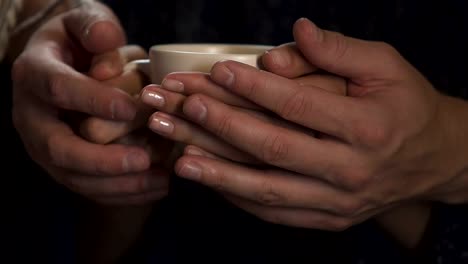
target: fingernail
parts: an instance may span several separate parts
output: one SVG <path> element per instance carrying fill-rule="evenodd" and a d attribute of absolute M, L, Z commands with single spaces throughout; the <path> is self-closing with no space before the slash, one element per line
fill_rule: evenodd
<path fill-rule="evenodd" d="M 99 22 L 101 21 L 94 21 L 90 23 L 84 27 L 83 26 L 82 36 L 85 41 L 89 36 L 91 31 L 91 29 L 92 27 Z"/>
<path fill-rule="evenodd" d="M 163 88 L 174 92 L 178 92 L 180 93 L 184 91 L 184 84 L 181 82 L 177 80 L 173 79 L 164 79 L 161 85 L 162 87 Z"/>
<path fill-rule="evenodd" d="M 185 153 L 189 155 L 198 156 L 205 156 L 203 152 L 195 148 L 191 147 L 190 147 L 186 149 Z"/>
<path fill-rule="evenodd" d="M 133 120 L 136 114 L 136 110 L 135 105 L 126 102 L 121 100 L 112 100 L 110 104 L 111 117 L 112 119 L 123 120 Z"/>
<path fill-rule="evenodd" d="M 281 67 L 281 68 L 285 67 L 289 64 L 286 58 L 280 51 L 273 49 L 274 50 L 267 51 L 273 62 L 273 64 L 277 67 Z"/>
<path fill-rule="evenodd" d="M 142 101 L 147 104 L 152 106 L 161 108 L 164 107 L 165 103 L 165 98 L 159 93 L 153 91 L 145 90 L 142 95 Z"/>
<path fill-rule="evenodd" d="M 234 82 L 235 77 L 232 71 L 221 61 L 216 63 L 212 72 L 212 78 L 217 82 L 222 85 L 226 86 L 228 88 L 232 86 Z"/>
<path fill-rule="evenodd" d="M 192 162 L 186 162 L 178 172 L 178 174 L 179 176 L 190 180 L 199 181 L 201 178 L 201 174 L 202 172 L 200 166 Z"/>
<path fill-rule="evenodd" d="M 170 121 L 168 119 L 157 116 L 153 118 L 149 126 L 151 130 L 157 133 L 166 134 L 172 134 L 174 130 L 174 124 Z"/>
<path fill-rule="evenodd" d="M 205 105 L 203 103 L 200 98 L 197 97 L 195 98 L 184 105 L 183 110 L 184 114 L 188 117 L 195 121 L 202 123 L 206 120 L 207 113 L 207 109 Z"/>
<path fill-rule="evenodd" d="M 123 159 L 122 164 L 124 171 L 128 173 L 131 172 L 140 171 L 145 169 L 147 165 L 147 162 L 144 156 L 143 156 L 139 153 L 131 152 L 133 153 L 130 153 Z"/>

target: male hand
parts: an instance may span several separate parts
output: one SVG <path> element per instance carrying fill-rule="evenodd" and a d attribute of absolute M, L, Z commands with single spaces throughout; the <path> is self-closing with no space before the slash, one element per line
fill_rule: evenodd
<path fill-rule="evenodd" d="M 312 87 L 298 85 L 295 81 L 232 61 L 217 63 L 211 71 L 211 80 L 229 91 L 273 112 L 284 119 L 313 131 L 315 135 L 286 128 L 254 118 L 206 95 L 192 95 L 185 100 L 183 106 L 184 115 L 222 140 L 258 159 L 279 169 L 257 170 L 234 163 L 204 156 L 186 155 L 177 162 L 176 169 L 179 175 L 219 189 L 232 195 L 230 199 L 239 206 L 266 220 L 295 226 L 335 230 L 340 230 L 362 221 L 403 201 L 429 199 L 457 202 L 466 201 L 466 171 L 467 127 L 462 121 L 468 110 L 465 102 L 440 95 L 426 79 L 388 44 L 353 39 L 334 32 L 321 30 L 307 20 L 301 19 L 295 24 L 294 33 L 297 47 L 309 64 L 329 73 L 347 78 L 347 96 L 331 93 Z M 272 51 L 263 61 L 284 69 L 286 78 L 296 73 L 286 69 L 295 67 L 291 60 Z"/>

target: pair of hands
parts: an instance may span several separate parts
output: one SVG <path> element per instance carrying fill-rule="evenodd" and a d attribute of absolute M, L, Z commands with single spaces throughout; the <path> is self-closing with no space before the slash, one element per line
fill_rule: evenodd
<path fill-rule="evenodd" d="M 459 146 L 465 129 L 459 122 L 465 103 L 439 95 L 426 80 L 393 49 L 385 44 L 351 39 L 335 33 L 321 30 L 306 20 L 299 20 L 293 29 L 297 49 L 287 45 L 272 51 L 264 57 L 265 64 L 272 73 L 261 71 L 233 62 L 217 63 L 210 76 L 193 74 L 173 74 L 168 77 L 163 89 L 155 86 L 147 87 L 142 94 L 142 100 L 163 111 L 151 116 L 150 128 L 168 138 L 190 144 L 175 166 L 179 175 L 219 189 L 233 203 L 268 221 L 304 227 L 339 230 L 366 219 L 391 206 L 410 199 L 435 199 L 447 201 L 465 201 L 465 161 Z M 168 172 L 160 167 L 152 168 L 149 154 L 144 148 L 117 144 L 93 144 L 76 135 L 72 127 L 60 119 L 66 109 L 117 121 L 133 120 L 137 107 L 133 98 L 124 92 L 79 73 L 76 69 L 86 69 L 93 56 L 115 49 L 124 43 L 123 34 L 111 12 L 97 3 L 94 10 L 76 10 L 52 20 L 36 34 L 14 67 L 14 121 L 30 155 L 60 182 L 71 189 L 103 203 L 135 203 L 162 198 L 167 190 Z M 122 68 L 96 59 L 88 74 L 95 79 L 102 80 L 119 75 Z M 316 67 L 342 78 L 313 75 L 311 83 L 291 79 L 312 72 Z M 329 92 L 326 87 L 338 87 L 347 91 L 347 96 Z M 280 117 L 274 119 L 265 112 L 271 112 Z M 446 154 L 455 152 L 460 154 L 455 158 Z M 237 162 L 253 164 L 247 167 Z M 197 132 L 195 137 L 188 132 Z"/>

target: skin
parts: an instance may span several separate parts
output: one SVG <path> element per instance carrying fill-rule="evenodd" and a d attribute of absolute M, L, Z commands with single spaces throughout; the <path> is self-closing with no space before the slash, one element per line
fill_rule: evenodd
<path fill-rule="evenodd" d="M 184 119 L 184 101 L 194 95 L 201 95 L 224 102 L 228 105 L 229 109 L 234 109 L 248 115 L 269 123 L 278 124 L 282 127 L 313 135 L 315 133 L 305 130 L 289 122 L 268 116 L 258 106 L 232 93 L 213 82 L 207 74 L 191 73 L 174 73 L 167 76 L 162 86 L 152 85 L 145 88 L 142 92 L 142 101 L 159 110 L 149 119 L 149 127 L 158 134 L 168 138 L 188 145 L 184 151 L 184 156 L 198 156 L 222 162 L 230 162 L 235 161 L 237 165 L 242 166 L 239 162 L 265 168 L 265 163 L 260 159 L 255 157 L 232 146 L 231 142 L 216 137 L 214 133 L 204 130 L 197 125 Z M 342 78 L 326 74 L 315 74 L 316 68 L 309 64 L 299 51 L 294 42 L 277 47 L 263 56 L 263 65 L 271 72 L 293 78 L 299 86 L 309 89 L 318 89 L 340 95 L 346 94 L 346 81 Z M 430 214 L 430 206 L 422 203 L 406 203 L 401 206 L 378 215 L 376 219 L 378 223 L 401 243 L 409 249 L 417 246 L 425 230 Z M 236 190 L 228 189 L 223 189 L 225 183 L 215 182 L 211 186 L 217 189 L 229 200 L 236 203 L 240 195 L 252 191 L 244 183 L 248 184 L 255 183 L 255 179 L 242 178 L 244 174 L 239 173 L 240 182 Z M 275 203 L 273 193 L 262 196 L 254 196 L 255 204 Z M 279 54 L 284 55 L 290 64 L 278 64 L 274 57 Z M 275 183 L 293 185 L 296 179 L 284 177 L 282 182 Z M 195 138 L 191 136 L 194 131 L 202 131 L 204 136 Z M 232 183 L 234 178 L 225 179 L 227 184 Z M 263 195 L 259 190 L 258 195 Z M 271 219 L 264 219 L 271 222 Z M 312 74 L 304 75 L 311 72 Z"/>
<path fill-rule="evenodd" d="M 265 220 L 286 225 L 333 230 L 341 230 L 370 218 L 381 212 L 407 201 L 439 201 L 457 203 L 466 202 L 466 165 L 467 125 L 462 120 L 467 114 L 467 105 L 464 101 L 442 95 L 435 90 L 429 82 L 388 44 L 354 39 L 333 32 L 322 30 L 306 19 L 299 19 L 293 31 L 298 49 L 310 64 L 327 72 L 346 78 L 347 96 L 332 94 L 319 89 L 307 89 L 288 79 L 231 61 L 216 63 L 211 72 L 211 80 L 231 92 L 269 110 L 288 121 L 320 133 L 319 138 L 255 119 L 217 100 L 201 94 L 190 95 L 184 102 L 182 109 L 186 118 L 242 151 L 275 168 L 262 170 L 245 167 L 227 160 L 221 160 L 186 154 L 176 163 L 176 171 L 179 176 L 216 188 L 232 195 L 229 199 L 238 206 Z M 197 80 L 184 80 L 185 87 Z M 284 59 L 275 56 L 272 60 Z"/>
<path fill-rule="evenodd" d="M 150 168 L 150 156 L 144 148 L 119 144 L 102 145 L 90 143 L 75 132 L 74 124 L 69 119 L 66 123 L 62 117 L 75 116 L 76 112 L 112 120 L 132 120 L 136 114 L 136 103 L 132 97 L 117 87 L 96 81 L 108 79 L 113 75 L 121 74 L 122 69 L 100 62 L 87 74 L 83 73 L 90 67 L 93 56 L 114 50 L 125 43 L 124 34 L 112 12 L 102 5 L 94 3 L 94 7 L 84 7 L 58 16 L 47 23 L 33 35 L 25 50 L 15 62 L 13 69 L 13 121 L 30 156 L 40 165 L 57 181 L 75 192 L 100 203 L 127 204 L 158 200 L 165 195 L 167 183 L 168 173 L 158 168 Z"/>

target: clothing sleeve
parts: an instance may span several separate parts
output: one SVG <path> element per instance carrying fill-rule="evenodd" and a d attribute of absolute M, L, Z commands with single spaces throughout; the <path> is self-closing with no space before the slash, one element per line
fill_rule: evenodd
<path fill-rule="evenodd" d="M 21 10 L 23 2 L 23 0 L 0 0 L 0 61 L 2 61 L 8 44 L 9 37 L 17 22 L 17 16 Z"/>

